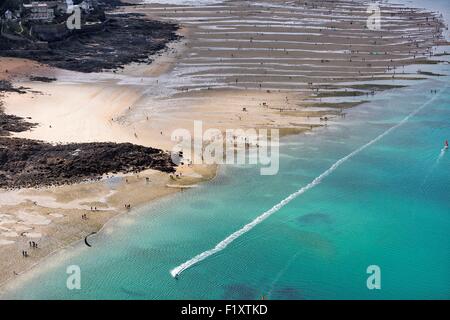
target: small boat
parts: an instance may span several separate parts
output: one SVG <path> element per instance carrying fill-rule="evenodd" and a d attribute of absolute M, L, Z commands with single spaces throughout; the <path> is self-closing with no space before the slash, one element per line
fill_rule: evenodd
<path fill-rule="evenodd" d="M 447 139 L 444 144 L 444 148 L 445 150 L 449 148 L 449 144 Z"/>

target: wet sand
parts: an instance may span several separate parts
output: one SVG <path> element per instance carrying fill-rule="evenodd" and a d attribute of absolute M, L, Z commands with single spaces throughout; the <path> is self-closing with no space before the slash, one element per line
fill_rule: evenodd
<path fill-rule="evenodd" d="M 193 120 L 203 120 L 205 128 L 270 127 L 293 132 L 308 130 L 325 124 L 320 118 L 332 119 L 343 115 L 346 107 L 320 104 L 321 100 L 315 98 L 340 96 L 361 97 L 350 101 L 363 102 L 376 91 L 389 89 L 394 80 L 411 81 L 425 77 L 420 74 L 405 71 L 405 67 L 412 64 L 431 63 L 427 58 L 432 54 L 432 46 L 442 40 L 440 30 L 443 26 L 438 18 L 438 14 L 396 5 L 383 4 L 381 8 L 382 16 L 381 31 L 367 30 L 367 4 L 357 1 L 281 1 L 257 2 L 228 1 L 224 3 L 192 7 L 187 6 L 150 4 L 126 8 L 122 10 L 142 13 L 151 18 L 177 23 L 186 31 L 176 63 L 164 78 L 159 79 L 159 87 L 165 86 L 165 96 L 160 100 L 149 94 L 138 103 L 138 112 L 151 114 L 156 123 L 152 133 L 170 131 L 178 126 L 191 129 Z M 385 83 L 385 88 L 375 88 L 365 85 L 374 80 Z M 130 122 L 136 123 L 136 117 L 129 117 Z M 153 110 L 166 110 L 162 114 Z M 156 84 L 154 92 L 160 91 Z"/>
<path fill-rule="evenodd" d="M 4 283 L 36 265 L 40 260 L 56 251 L 74 243 L 91 233 L 99 230 L 109 219 L 118 214 L 126 214 L 125 204 L 129 204 L 132 210 L 149 202 L 190 187 L 194 187 L 200 182 L 212 179 L 215 174 L 215 166 L 193 166 L 183 165 L 178 167 L 177 172 L 172 175 L 153 170 L 127 175 L 109 175 L 98 181 L 64 186 L 33 189 L 7 190 L 0 190 L 0 256 L 9 258 L 0 260 L 0 284 Z M 156 145 L 156 139 L 145 140 L 143 136 L 135 136 L 135 128 L 124 124 L 120 119 L 124 113 L 133 112 L 129 108 L 141 98 L 143 92 L 134 86 L 120 85 L 112 73 L 101 75 L 88 75 L 54 69 L 31 62 L 18 59 L 0 58 L 0 68 L 2 77 L 13 81 L 16 85 L 28 88 L 25 94 L 6 93 L 2 100 L 5 112 L 33 119 L 39 124 L 34 130 L 13 134 L 14 137 L 42 140 L 54 143 L 87 142 L 127 142 L 147 146 Z M 57 77 L 58 81 L 50 83 L 34 82 L 29 80 L 30 75 Z M 30 240 L 39 244 L 37 249 L 29 247 Z M 94 82 L 90 82 L 98 76 L 104 79 Z M 22 251 L 27 251 L 28 257 L 22 257 Z M 86 220 L 81 217 L 87 215 Z"/>

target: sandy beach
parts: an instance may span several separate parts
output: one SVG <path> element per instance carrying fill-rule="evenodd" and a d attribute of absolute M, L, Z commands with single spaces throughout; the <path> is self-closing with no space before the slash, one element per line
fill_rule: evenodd
<path fill-rule="evenodd" d="M 266 128 L 279 129 L 281 135 L 296 134 L 331 124 L 334 119 L 345 117 L 345 110 L 363 103 L 379 91 L 399 87 L 392 80 L 408 82 L 427 77 L 416 72 L 405 71 L 408 65 L 435 63 L 427 59 L 433 55 L 433 46 L 443 41 L 440 37 L 442 25 L 437 13 L 384 4 L 382 31 L 367 30 L 367 4 L 357 1 L 288 1 L 278 0 L 269 2 L 253 3 L 235 1 L 194 7 L 175 5 L 143 4 L 118 9 L 118 12 L 141 13 L 152 19 L 178 23 L 182 39 L 170 44 L 169 49 L 155 56 L 152 64 L 131 64 L 120 70 L 86 74 L 53 68 L 32 61 L 12 58 L 0 58 L 0 80 L 5 79 L 28 89 L 25 94 L 7 93 L 2 97 L 4 112 L 26 118 L 39 125 L 31 130 L 14 134 L 14 137 L 39 140 L 52 143 L 126 142 L 170 151 L 174 144 L 170 133 L 179 128 L 192 129 L 194 120 L 202 120 L 205 129 Z M 180 165 L 174 175 L 151 170 L 128 175 L 108 174 L 100 181 L 54 187 L 0 191 L 0 286 L 36 265 L 43 258 L 96 232 L 112 217 L 127 212 L 126 203 L 133 209 L 215 177 L 216 166 L 198 165 Z M 55 77 L 56 81 L 48 83 L 30 81 L 30 76 Z M 29 241 L 38 242 L 38 248 L 30 248 Z M 21 256 L 24 249 L 29 253 L 28 259 Z"/>
<path fill-rule="evenodd" d="M 1 259 L 0 283 L 4 283 L 14 277 L 35 265 L 44 257 L 81 239 L 93 232 L 98 231 L 112 216 L 130 211 L 123 206 L 128 203 L 134 209 L 151 201 L 174 193 L 212 178 L 216 172 L 213 166 L 179 166 L 175 176 L 153 170 L 127 175 L 108 175 L 99 181 L 65 186 L 34 189 L 4 190 L 0 191 L 0 255 L 9 259 Z M 50 69 L 32 62 L 8 58 L 0 58 L 3 79 L 11 79 L 30 90 L 25 94 L 7 94 L 3 101 L 5 112 L 32 119 L 40 124 L 35 130 L 19 133 L 14 136 L 57 143 L 84 142 L 129 142 L 146 146 L 155 146 L 158 140 L 141 137 L 136 138 L 134 128 L 123 124 L 120 119 L 142 97 L 142 91 L 135 87 L 119 85 L 114 80 L 106 79 L 102 84 L 84 83 L 30 83 L 28 77 L 32 75 L 59 77 L 69 76 L 64 71 Z M 38 242 L 38 248 L 34 249 L 29 246 L 30 241 Z M 29 254 L 25 260 L 21 253 L 24 249 Z M 77 82 L 81 80 L 76 75 L 72 75 Z M 82 215 L 87 215 L 87 219 L 82 219 Z"/>

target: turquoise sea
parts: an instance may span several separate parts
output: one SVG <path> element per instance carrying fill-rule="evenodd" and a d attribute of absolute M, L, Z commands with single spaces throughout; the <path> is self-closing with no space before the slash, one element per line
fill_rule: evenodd
<path fill-rule="evenodd" d="M 274 176 L 260 176 L 257 166 L 223 167 L 218 177 L 196 189 L 166 198 L 140 210 L 115 219 L 97 236 L 91 239 L 93 247 L 89 248 L 81 244 L 47 260 L 22 280 L 3 297 L 11 298 L 96 299 L 100 298 L 127 299 L 242 299 L 257 299 L 264 295 L 270 299 L 405 298 L 450 298 L 450 152 L 441 153 L 444 140 L 450 138 L 450 82 L 448 77 L 416 82 L 413 86 L 376 95 L 373 101 L 350 111 L 344 120 L 308 135 L 288 137 L 282 140 L 280 172 Z M 223 250 L 182 273 L 177 281 L 170 276 L 170 270 L 188 259 L 210 248 L 293 192 L 306 185 L 340 159 L 395 125 L 411 112 L 424 105 L 429 99 L 434 99 L 408 121 L 340 166 L 316 186 L 294 200 Z M 82 289 L 70 291 L 66 287 L 67 265 L 79 265 L 82 273 Z M 377 264 L 381 269 L 381 290 L 368 290 L 366 286 L 366 267 Z M 449 65 L 438 67 L 450 75 Z M 430 94 L 431 88 L 439 90 L 439 94 Z"/>
<path fill-rule="evenodd" d="M 280 172 L 274 176 L 261 176 L 257 166 L 229 166 L 221 168 L 217 178 L 195 189 L 171 196 L 112 220 L 98 235 L 91 238 L 92 249 L 81 243 L 50 258 L 11 286 L 1 298 L 62 299 L 257 299 L 263 297 L 275 299 L 450 299 L 450 151 L 441 151 L 444 141 L 450 138 L 450 77 L 446 76 L 411 83 L 409 87 L 378 93 L 370 102 L 348 111 L 346 118 L 310 134 L 283 138 L 280 150 Z M 421 108 L 416 114 L 377 141 L 343 163 L 316 185 L 230 244 L 227 248 L 184 271 L 176 281 L 170 274 L 170 270 L 216 244 L 288 196 L 309 183 L 338 161 L 398 124 L 412 112 Z M 81 269 L 81 290 L 68 290 L 66 286 L 66 267 L 77 264 Z M 368 290 L 366 267 L 377 264 L 381 269 L 381 290 Z M 426 66 L 421 69 L 450 75 L 450 65 Z"/>

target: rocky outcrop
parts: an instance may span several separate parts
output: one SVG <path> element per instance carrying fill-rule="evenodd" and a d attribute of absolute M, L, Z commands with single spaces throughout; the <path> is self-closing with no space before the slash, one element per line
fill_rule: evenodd
<path fill-rule="evenodd" d="M 148 169 L 153 169 L 170 173 L 175 171 L 175 166 L 171 159 L 170 154 L 157 149 L 126 143 L 85 143 L 54 145 L 44 142 L 25 139 L 0 137 L 0 188 L 15 188 L 49 186 L 77 183 L 88 180 L 96 180 L 109 173 L 124 173 L 137 172 Z"/>
<path fill-rule="evenodd" d="M 133 62 L 151 62 L 150 56 L 166 48 L 167 43 L 178 39 L 179 37 L 176 33 L 178 25 L 148 20 L 144 17 L 130 14 L 116 14 L 108 18 L 103 24 L 85 26 L 68 36 L 56 30 L 55 26 L 35 26 L 34 28 L 45 40 L 56 40 L 47 42 L 37 41 L 14 41 L 6 38 L 0 39 L 0 56 L 32 59 L 58 68 L 82 72 L 99 72 L 106 69 L 116 69 Z"/>
<path fill-rule="evenodd" d="M 175 165 L 172 161 L 170 154 L 161 150 L 127 143 L 92 143 L 60 144 L 56 145 L 34 140 L 8 137 L 11 133 L 26 131 L 37 125 L 29 122 L 23 118 L 4 113 L 0 102 L 0 188 L 15 188 L 49 186 L 77 183 L 88 180 L 96 180 L 109 173 L 124 173 L 137 172 L 148 169 L 153 169 L 170 173 L 175 171 Z M 16 88 L 6 81 L 0 81 L 0 97 L 3 92 L 9 92 L 24 93 L 24 88 Z M 45 81 L 50 78 L 44 78 L 38 80 Z"/>
<path fill-rule="evenodd" d="M 12 85 L 9 81 L 4 80 L 0 80 L 0 136 L 8 136 L 12 132 L 19 132 L 26 131 L 30 129 L 36 124 L 28 122 L 23 118 L 12 115 L 5 114 L 3 110 L 1 98 L 5 92 L 11 92 L 23 94 L 26 88 L 20 87 L 22 88 L 17 88 Z"/>

